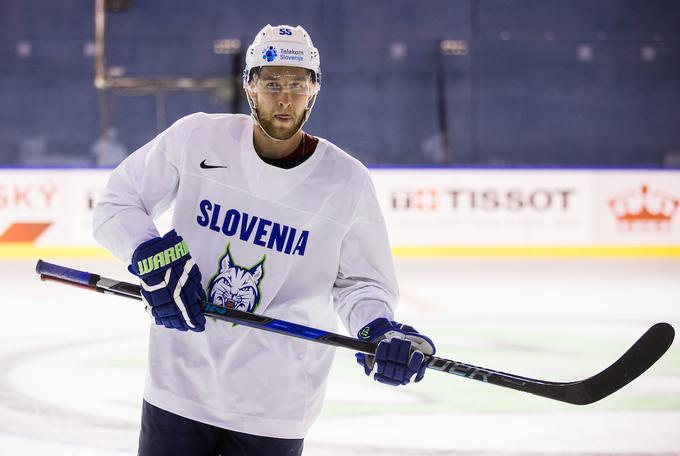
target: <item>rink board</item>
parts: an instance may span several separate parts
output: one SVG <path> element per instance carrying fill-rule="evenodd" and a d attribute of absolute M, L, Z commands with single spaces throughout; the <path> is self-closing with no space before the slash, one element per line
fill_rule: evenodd
<path fill-rule="evenodd" d="M 393 250 L 396 256 L 632 256 L 680 257 L 680 171 L 531 170 L 377 169 L 371 171 L 377 195 L 385 217 Z M 111 170 L 73 169 L 0 170 L 0 257 L 11 258 L 42 256 L 108 256 L 91 237 L 92 210 L 110 175 Z M 170 226 L 170 212 L 156 220 L 162 233 Z"/>

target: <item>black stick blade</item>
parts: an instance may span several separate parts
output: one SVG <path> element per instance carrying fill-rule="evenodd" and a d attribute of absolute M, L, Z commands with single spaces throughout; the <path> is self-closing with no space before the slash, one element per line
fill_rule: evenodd
<path fill-rule="evenodd" d="M 654 325 L 626 352 L 613 364 L 598 374 L 585 380 L 566 384 L 562 387 L 548 386 L 550 393 L 563 397 L 559 399 L 572 404 L 581 405 L 591 404 L 608 396 L 630 383 L 651 367 L 667 351 L 674 339 L 674 329 L 670 324 L 663 322 Z"/>

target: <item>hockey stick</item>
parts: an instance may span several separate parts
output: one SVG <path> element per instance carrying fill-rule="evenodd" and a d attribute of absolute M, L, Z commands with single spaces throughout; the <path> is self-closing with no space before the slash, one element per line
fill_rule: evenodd
<path fill-rule="evenodd" d="M 674 329 L 669 323 L 657 323 L 650 328 L 628 351 L 610 366 L 598 374 L 584 380 L 569 382 L 550 382 L 506 373 L 434 356 L 424 357 L 428 368 L 512 389 L 571 404 L 584 405 L 598 401 L 617 391 L 638 377 L 654 364 L 669 349 L 674 337 Z M 226 308 L 206 302 L 203 308 L 204 314 L 214 318 L 242 325 L 338 347 L 347 348 L 374 355 L 377 344 L 261 315 Z M 109 294 L 141 300 L 139 285 L 123 282 L 49 263 L 39 260 L 35 268 L 42 280 L 54 281 Z"/>

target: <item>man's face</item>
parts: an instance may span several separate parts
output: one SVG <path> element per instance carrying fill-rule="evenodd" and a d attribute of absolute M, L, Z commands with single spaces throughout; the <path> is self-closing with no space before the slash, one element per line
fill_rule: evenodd
<path fill-rule="evenodd" d="M 300 128 L 303 122 L 305 110 L 314 93 L 315 87 L 308 70 L 294 67 L 277 67 L 271 66 L 261 68 L 258 74 L 254 75 L 249 87 L 249 91 L 257 109 L 258 118 L 263 129 L 273 138 L 284 140 L 293 136 Z"/>

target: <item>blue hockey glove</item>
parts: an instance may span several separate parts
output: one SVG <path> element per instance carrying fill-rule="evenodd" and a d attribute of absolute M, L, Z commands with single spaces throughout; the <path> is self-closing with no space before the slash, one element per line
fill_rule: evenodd
<path fill-rule="evenodd" d="M 408 384 L 415 373 L 415 382 L 419 382 L 424 377 L 426 365 L 423 361 L 425 355 L 433 355 L 436 349 L 432 341 L 427 337 L 417 332 L 413 327 L 383 318 L 378 318 L 359 331 L 358 336 L 361 340 L 380 341 L 375 356 L 360 353 L 356 353 L 357 362 L 364 367 L 365 372 L 369 377 L 377 360 L 377 370 L 373 378 L 380 382 L 395 386 Z"/>
<path fill-rule="evenodd" d="M 161 238 L 154 238 L 143 243 L 133 253 L 132 262 L 128 269 L 140 278 L 142 298 L 148 311 L 157 324 L 183 331 L 191 330 L 197 332 L 203 331 L 205 326 L 205 318 L 202 312 L 200 303 L 207 299 L 201 284 L 201 275 L 198 267 L 190 256 L 186 242 L 173 230 Z"/>

